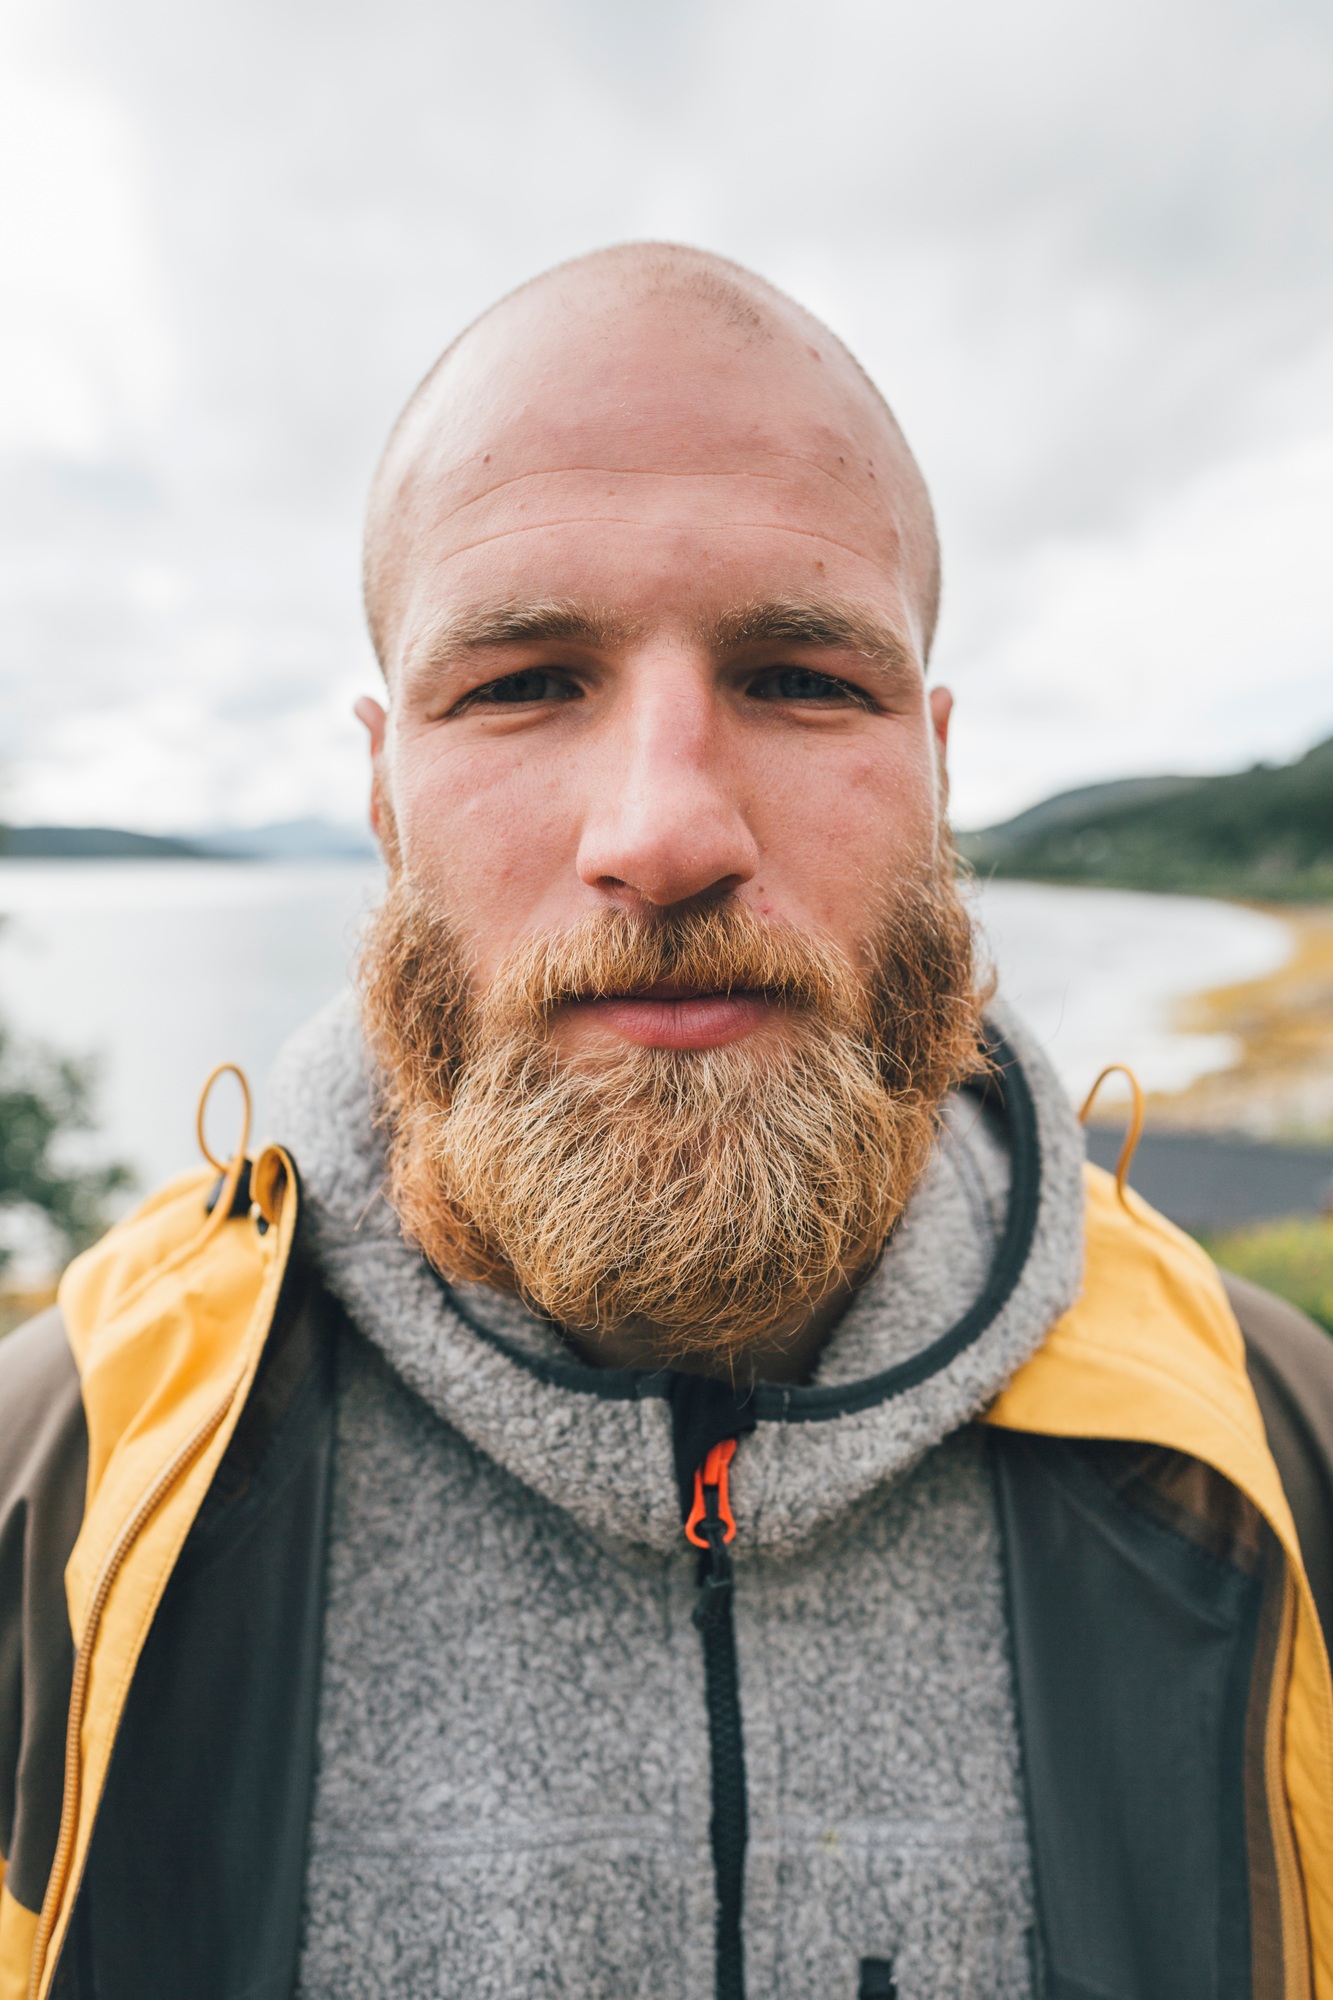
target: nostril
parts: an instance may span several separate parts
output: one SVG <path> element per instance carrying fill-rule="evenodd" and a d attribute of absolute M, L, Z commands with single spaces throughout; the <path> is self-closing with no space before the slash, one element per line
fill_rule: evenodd
<path fill-rule="evenodd" d="M 893 1961 L 875 1958 L 865 1958 L 860 1963 L 860 1976 L 857 2000 L 897 2000 L 897 1989 L 893 1974 Z"/>

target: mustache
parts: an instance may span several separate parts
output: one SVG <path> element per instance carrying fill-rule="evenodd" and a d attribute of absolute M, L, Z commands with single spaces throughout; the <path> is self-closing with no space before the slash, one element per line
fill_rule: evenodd
<path fill-rule="evenodd" d="M 686 912 L 670 911 L 648 916 L 621 910 L 596 911 L 560 933 L 536 937 L 518 946 L 479 1008 L 488 1028 L 499 1018 L 543 1022 L 564 1005 L 627 997 L 760 993 L 783 1009 L 816 1013 L 845 1028 L 865 1027 L 869 1018 L 865 976 L 830 942 L 761 918 L 743 904 L 728 902 Z"/>

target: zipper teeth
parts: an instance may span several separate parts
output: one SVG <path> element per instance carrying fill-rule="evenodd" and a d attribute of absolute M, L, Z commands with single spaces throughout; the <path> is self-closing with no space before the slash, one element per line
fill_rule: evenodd
<path fill-rule="evenodd" d="M 1297 1596 L 1294 1580 L 1288 1569 L 1265 1736 L 1265 1770 L 1268 1807 L 1278 1888 L 1284 1964 L 1283 1990 L 1288 2000 L 1307 2000 L 1312 1988 L 1305 1906 L 1299 1859 L 1290 1817 L 1283 1770 L 1286 1701 L 1294 1646 Z"/>
<path fill-rule="evenodd" d="M 710 1451 L 696 1480 L 696 1502 L 685 1531 L 703 1550 L 700 1567 L 700 1593 L 693 1616 L 702 1640 L 709 1739 L 712 1807 L 710 1829 L 715 1898 L 715 2000 L 744 2000 L 743 1910 L 745 1857 L 748 1838 L 748 1808 L 733 1601 L 735 1578 L 726 1544 L 737 1531 L 727 1499 L 727 1467 L 736 1446 L 733 1438 Z"/>
<path fill-rule="evenodd" d="M 34 1941 L 27 2000 L 39 2000 L 46 1956 L 64 1892 L 75 1838 L 81 1784 L 80 1759 L 81 1733 L 92 1653 L 102 1612 L 128 1551 L 167 1490 L 205 1446 L 225 1418 L 235 1396 L 235 1387 L 187 1438 L 141 1500 L 106 1559 L 89 1607 L 74 1667 L 67 1728 L 61 1818 L 55 1855 Z"/>
<path fill-rule="evenodd" d="M 729 1598 L 716 1621 L 702 1634 L 712 1773 L 713 1808 L 710 1832 L 716 1897 L 715 1974 L 716 2000 L 744 2000 L 742 1909 L 748 1818 L 734 1623 Z"/>

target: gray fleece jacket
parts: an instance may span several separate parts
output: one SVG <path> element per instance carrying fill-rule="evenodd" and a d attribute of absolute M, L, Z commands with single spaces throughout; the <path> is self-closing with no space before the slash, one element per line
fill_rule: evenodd
<path fill-rule="evenodd" d="M 971 1424 L 1077 1294 L 1082 1246 L 1081 1138 L 1056 1079 L 1018 1023 L 1000 1017 L 1035 1097 L 1042 1187 L 1032 1248 L 1005 1301 L 971 1342 L 913 1386 L 880 1396 L 864 1386 L 945 1335 L 982 1294 L 1002 1233 L 1011 1166 L 1001 1128 L 970 1095 L 950 1102 L 934 1159 L 876 1272 L 852 1302 L 818 1364 L 819 1412 L 779 1395 L 740 1446 L 732 1469 L 735 1699 L 741 1746 L 743 1967 L 718 1968 L 714 1809 L 736 1835 L 736 1770 L 720 1783 L 710 1721 L 717 1672 L 693 1620 L 700 1557 L 685 1543 L 665 1381 L 580 1366 L 554 1330 L 493 1293 L 449 1294 L 403 1241 L 382 1192 L 383 1165 L 355 1013 L 343 1000 L 289 1043 L 273 1079 L 272 1120 L 300 1164 L 314 1256 L 351 1322 L 341 1348 L 324 1664 L 299 1992 L 302 2000 L 529 2000 L 535 1995 L 654 2000 L 844 2000 L 896 1990 L 899 2000 L 1028 2000 L 1031 1885 L 999 1554 L 984 1442 Z"/>

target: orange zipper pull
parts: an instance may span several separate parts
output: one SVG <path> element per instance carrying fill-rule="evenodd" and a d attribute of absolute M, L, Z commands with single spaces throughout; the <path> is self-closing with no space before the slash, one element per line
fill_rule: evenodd
<path fill-rule="evenodd" d="M 722 1541 L 729 1543 L 734 1539 L 737 1531 L 729 1500 L 729 1467 L 737 1448 L 737 1439 L 724 1439 L 709 1451 L 701 1467 L 696 1468 L 693 1505 L 685 1525 L 685 1534 L 692 1544 L 701 1549 L 713 1547 L 715 1538 L 698 1532 L 701 1522 L 719 1520 L 723 1527 Z"/>
<path fill-rule="evenodd" d="M 703 1552 L 699 1568 L 699 1590 L 692 1616 L 700 1632 L 708 1632 L 729 1617 L 734 1578 L 727 1546 L 735 1537 L 737 1531 L 729 1500 L 728 1483 L 729 1467 L 737 1448 L 737 1439 L 729 1438 L 712 1447 L 696 1472 L 693 1504 L 684 1528 L 688 1541 Z"/>

